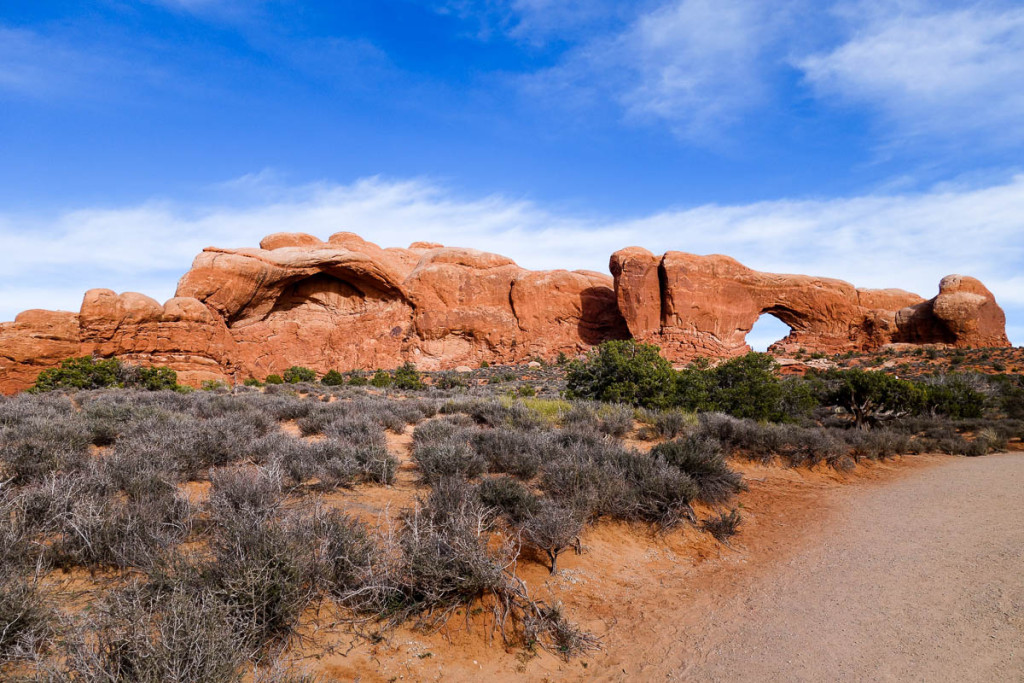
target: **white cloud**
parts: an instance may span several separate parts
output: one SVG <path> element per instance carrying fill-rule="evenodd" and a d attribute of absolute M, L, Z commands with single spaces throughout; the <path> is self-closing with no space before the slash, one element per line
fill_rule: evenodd
<path fill-rule="evenodd" d="M 578 100 L 596 92 L 619 103 L 631 120 L 666 123 L 677 136 L 704 145 L 715 139 L 742 115 L 766 100 L 765 74 L 778 61 L 768 54 L 778 39 L 780 25 L 786 21 L 785 3 L 756 0 L 672 0 L 634 17 L 622 31 L 587 41 L 569 51 L 560 64 L 528 80 L 533 89 L 554 92 L 559 99 L 574 91 Z"/>
<path fill-rule="evenodd" d="M 833 50 L 796 60 L 816 92 L 858 104 L 865 103 L 877 107 L 896 124 L 903 135 L 944 136 L 977 132 L 985 133 L 990 143 L 1024 141 L 1024 9 L 985 3 L 959 9 L 936 9 L 934 4 L 918 2 L 860 2 L 846 9 L 852 36 Z"/>
<path fill-rule="evenodd" d="M 350 230 L 385 246 L 403 246 L 420 239 L 508 254 L 528 268 L 585 268 L 606 272 L 609 254 L 634 243 L 658 252 L 671 249 L 699 253 L 726 253 L 757 269 L 838 277 L 867 287 L 900 287 L 932 297 L 942 276 L 955 272 L 973 275 L 985 281 L 1011 316 L 1012 329 L 1021 330 L 1024 316 L 1024 181 L 1023 174 L 1000 184 L 977 188 L 946 188 L 923 194 L 868 196 L 843 199 L 781 200 L 734 206 L 709 205 L 671 210 L 627 220 L 611 220 L 558 213 L 531 202 L 496 196 L 467 199 L 429 181 L 368 178 L 346 185 L 323 183 L 296 187 L 268 185 L 258 177 L 220 186 L 222 202 L 210 206 L 160 200 L 123 208 L 81 209 L 50 216 L 0 215 L 0 237 L 8 263 L 0 278 L 0 319 L 10 319 L 20 310 L 35 307 L 77 309 L 84 289 L 97 286 L 142 291 L 161 300 L 172 296 L 177 278 L 187 269 L 193 256 L 206 246 L 254 246 L 266 233 L 302 230 L 325 238 L 335 231 Z M 264 182 L 263 200 L 253 200 L 252 184 Z"/>
<path fill-rule="evenodd" d="M 95 73 L 103 67 L 103 60 L 91 54 L 81 52 L 51 38 L 29 30 L 6 28 L 0 25 L 0 91 L 6 90 L 34 97 L 45 97 L 64 94 L 69 87 L 84 77 Z"/>

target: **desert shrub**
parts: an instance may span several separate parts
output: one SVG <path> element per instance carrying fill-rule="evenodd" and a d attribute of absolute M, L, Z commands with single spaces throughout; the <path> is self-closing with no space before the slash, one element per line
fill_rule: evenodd
<path fill-rule="evenodd" d="M 651 452 L 653 456 L 662 458 L 670 465 L 679 469 L 691 478 L 697 489 L 696 498 L 703 502 L 713 504 L 725 502 L 743 488 L 742 476 L 728 467 L 724 457 L 722 445 L 716 438 L 701 434 L 693 434 L 677 440 L 665 442 L 654 447 Z"/>
<path fill-rule="evenodd" d="M 486 460 L 470 446 L 468 438 L 457 434 L 449 438 L 428 443 L 415 442 L 412 456 L 420 471 L 423 482 L 427 484 L 433 484 L 443 477 L 458 476 L 464 478 L 474 478 L 486 470 Z"/>
<path fill-rule="evenodd" d="M 734 509 L 727 513 L 723 512 L 704 520 L 701 525 L 702 530 L 710 534 L 718 541 L 724 543 L 730 538 L 738 532 L 742 518 L 738 510 Z"/>
<path fill-rule="evenodd" d="M 696 424 L 695 416 L 691 413 L 687 413 L 679 410 L 666 410 L 655 413 L 653 420 L 653 424 L 657 432 L 661 437 L 670 439 L 675 438 L 683 434 L 687 429 Z"/>
<path fill-rule="evenodd" d="M 312 536 L 297 517 L 281 519 L 255 519 L 245 514 L 223 517 L 210 541 L 212 559 L 198 567 L 194 581 L 225 607 L 240 644 L 253 653 L 269 642 L 280 640 L 292 632 L 301 613 L 314 597 L 316 589 L 316 567 Z"/>
<path fill-rule="evenodd" d="M 447 371 L 443 372 L 436 376 L 434 385 L 439 389 L 446 391 L 461 389 L 468 387 L 468 383 L 464 377 L 458 372 Z"/>
<path fill-rule="evenodd" d="M 356 415 L 337 418 L 328 422 L 323 430 L 324 436 L 341 440 L 357 446 L 384 446 L 386 442 L 384 431 L 379 422 Z"/>
<path fill-rule="evenodd" d="M 661 407 L 669 404 L 674 372 L 670 364 L 660 355 L 658 347 L 629 341 L 608 341 L 591 350 L 585 359 L 569 362 L 566 378 L 566 395 L 570 398 L 581 398 L 649 407 Z"/>
<path fill-rule="evenodd" d="M 366 481 L 387 485 L 394 483 L 399 464 L 397 459 L 389 453 L 384 445 L 376 444 L 356 446 L 352 452 L 362 477 Z"/>
<path fill-rule="evenodd" d="M 616 405 L 603 407 L 598 413 L 600 420 L 597 426 L 599 432 L 616 437 L 622 437 L 631 431 L 633 427 L 634 412 L 630 406 Z"/>
<path fill-rule="evenodd" d="M 138 500 L 173 494 L 182 478 L 172 455 L 165 450 L 153 450 L 143 451 L 115 449 L 113 453 L 105 458 L 102 465 L 103 472 L 117 488 L 125 492 L 130 498 Z"/>
<path fill-rule="evenodd" d="M 114 443 L 118 437 L 140 414 L 145 408 L 136 407 L 130 403 L 110 400 L 83 401 L 81 416 L 91 434 L 91 440 L 94 445 L 101 446 L 108 446 Z"/>
<path fill-rule="evenodd" d="M 631 511 L 631 497 L 633 492 L 623 479 L 622 475 L 606 462 L 602 462 L 582 449 L 570 449 L 556 457 L 548 460 L 543 466 L 540 479 L 540 488 L 556 501 L 579 512 L 588 520 L 605 515 L 626 517 Z"/>
<path fill-rule="evenodd" d="M 180 415 L 160 416 L 145 419 L 135 425 L 132 433 L 118 440 L 115 446 L 115 452 L 157 453 L 162 450 L 172 455 L 180 472 L 188 479 L 194 479 L 212 467 L 222 467 L 247 457 L 255 451 L 263 432 L 259 421 L 249 415 L 241 414 L 203 420 Z"/>
<path fill-rule="evenodd" d="M 47 525 L 54 528 L 54 537 L 46 552 L 48 558 L 61 567 L 146 566 L 186 537 L 192 528 L 193 510 L 187 499 L 175 492 L 141 499 L 123 499 L 113 495 L 113 485 L 90 477 L 79 476 L 56 481 L 48 490 L 40 489 L 48 498 L 37 498 L 36 504 L 47 503 Z M 35 514 L 43 517 L 44 511 L 40 508 Z"/>
<path fill-rule="evenodd" d="M 494 478 L 486 478 L 477 485 L 476 494 L 483 505 L 496 510 L 503 515 L 513 524 L 523 523 L 540 509 L 538 499 L 525 485 L 513 478 L 506 475 Z"/>
<path fill-rule="evenodd" d="M 67 472 L 77 470 L 84 466 L 88 459 L 88 448 L 94 437 L 80 415 L 71 411 L 52 411 L 44 410 L 40 414 L 28 417 L 8 427 L 0 429 L 0 468 L 3 479 L 10 479 L 12 484 L 19 485 L 36 480 L 51 472 Z"/>
<path fill-rule="evenodd" d="M 54 614 L 37 583 L 18 575 L 6 566 L 0 566 L 0 663 L 14 659 L 30 657 L 41 648 L 54 632 Z"/>
<path fill-rule="evenodd" d="M 909 452 L 910 448 L 910 436 L 903 432 L 890 429 L 875 429 L 868 432 L 853 430 L 843 435 L 852 449 L 852 454 L 855 458 L 864 457 L 872 459 L 882 459 Z"/>
<path fill-rule="evenodd" d="M 547 555 L 549 562 L 549 568 L 552 575 L 558 573 L 557 562 L 559 556 L 565 549 L 578 542 L 579 535 L 582 531 L 584 522 L 578 511 L 565 507 L 546 499 L 542 499 L 533 513 L 529 515 L 523 524 L 522 531 L 524 540 Z"/>
<path fill-rule="evenodd" d="M 207 392 L 213 392 L 225 394 L 229 391 L 230 388 L 225 381 L 208 379 L 201 382 L 200 389 Z"/>
<path fill-rule="evenodd" d="M 266 385 L 281 385 L 285 383 L 284 379 L 281 375 L 274 373 L 267 375 L 264 381 Z"/>
<path fill-rule="evenodd" d="M 250 387 L 260 387 L 264 386 L 264 383 L 257 379 L 253 377 L 248 377 L 243 382 L 243 386 Z"/>
<path fill-rule="evenodd" d="M 1008 443 L 1007 433 L 997 427 L 987 427 L 980 430 L 976 436 L 976 440 L 984 442 L 990 452 L 998 452 L 1006 450 Z"/>
<path fill-rule="evenodd" d="M 494 473 L 507 473 L 525 481 L 533 478 L 538 473 L 547 444 L 546 434 L 536 432 L 526 432 L 502 428 L 477 430 L 472 435 L 473 448 L 487 461 L 487 471 Z"/>
<path fill-rule="evenodd" d="M 60 676 L 61 680 L 112 681 L 137 681 L 141 683 L 161 683 L 167 681 L 235 682 L 240 680 L 244 655 L 236 646 L 234 629 L 229 615 L 222 605 L 207 592 L 195 591 L 179 586 L 168 592 L 155 591 L 151 587 L 134 583 L 125 588 L 112 591 L 96 608 L 85 615 L 83 627 L 69 643 L 68 656 Z"/>
<path fill-rule="evenodd" d="M 447 403 L 445 408 L 455 408 L 459 409 L 450 412 L 465 412 L 478 424 L 496 428 L 502 427 L 523 430 L 536 429 L 544 425 L 538 414 L 520 402 L 515 401 L 475 400 L 460 404 Z"/>
<path fill-rule="evenodd" d="M 337 597 L 343 598 L 362 588 L 371 579 L 375 555 L 379 552 L 367 528 L 357 520 L 333 509 L 322 514 L 316 519 L 314 531 L 321 544 L 319 555 L 320 578 L 325 584 L 328 590 Z"/>
<path fill-rule="evenodd" d="M 493 555 L 488 548 L 487 527 L 480 524 L 480 509 L 466 504 L 455 514 L 444 515 L 444 525 L 435 521 L 442 516 L 436 512 L 418 506 L 405 516 L 400 542 L 403 559 L 400 612 L 408 615 L 432 612 L 434 617 L 442 618 L 459 606 L 471 603 L 488 594 L 501 595 L 509 590 L 509 579 L 503 567 L 510 558 Z"/>
<path fill-rule="evenodd" d="M 618 518 L 639 520 L 654 523 L 664 527 L 672 526 L 684 518 L 692 519 L 693 515 L 690 503 L 698 497 L 700 491 L 693 479 L 679 468 L 669 464 L 659 456 L 634 452 L 620 451 L 612 454 L 615 467 L 612 471 L 621 478 L 626 485 L 624 494 L 610 506 L 604 504 L 605 513 Z"/>
<path fill-rule="evenodd" d="M 283 490 L 280 471 L 275 468 L 260 467 L 240 469 L 219 469 L 210 473 L 211 486 L 208 505 L 216 520 L 233 520 L 240 516 L 255 519 L 268 519 L 276 514 L 283 496 Z"/>
<path fill-rule="evenodd" d="M 354 455 L 352 445 L 332 439 L 310 442 L 279 434 L 271 434 L 261 440 L 256 448 L 257 462 L 277 468 L 287 477 L 292 484 L 302 484 L 313 478 L 318 479 L 322 488 L 346 487 L 355 484 L 361 473 L 361 468 Z"/>
<path fill-rule="evenodd" d="M 321 384 L 328 386 L 342 386 L 345 382 L 344 375 L 337 371 L 332 369 L 325 374 L 320 380 Z"/>
<path fill-rule="evenodd" d="M 826 463 L 838 469 L 848 469 L 850 448 L 845 438 L 851 433 L 817 428 L 802 428 L 789 426 L 781 430 L 779 455 L 785 457 L 792 466 L 811 466 L 821 463 Z"/>

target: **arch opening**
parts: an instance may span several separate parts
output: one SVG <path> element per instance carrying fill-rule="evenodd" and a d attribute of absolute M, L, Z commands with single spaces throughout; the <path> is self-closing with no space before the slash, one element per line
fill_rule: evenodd
<path fill-rule="evenodd" d="M 793 332 L 793 328 L 778 317 L 772 312 L 763 312 L 744 338 L 753 351 L 766 352 L 769 347 L 783 339 Z"/>

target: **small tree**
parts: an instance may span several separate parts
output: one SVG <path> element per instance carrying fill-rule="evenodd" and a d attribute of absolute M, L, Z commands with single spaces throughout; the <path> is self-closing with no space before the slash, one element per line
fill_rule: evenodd
<path fill-rule="evenodd" d="M 565 507 L 546 499 L 541 499 L 539 509 L 526 522 L 523 527 L 523 536 L 526 541 L 546 554 L 550 562 L 550 574 L 557 574 L 557 558 L 567 548 L 577 542 L 583 527 L 583 517 L 575 510 Z"/>
<path fill-rule="evenodd" d="M 719 365 L 712 370 L 713 382 L 711 393 L 711 402 L 714 408 L 740 418 L 747 418 L 759 420 L 781 421 L 787 417 L 783 409 L 783 393 L 780 380 L 776 374 L 777 364 L 769 354 L 752 352 L 742 356 L 731 359 Z"/>
<path fill-rule="evenodd" d="M 566 380 L 568 397 L 624 403 L 647 407 L 664 407 L 669 403 L 673 388 L 674 372 L 668 361 L 661 357 L 657 346 L 638 343 L 632 340 L 617 340 L 603 343 L 591 351 L 584 360 L 570 362 Z"/>
<path fill-rule="evenodd" d="M 904 416 L 918 411 L 924 404 L 927 392 L 921 385 L 889 375 L 881 371 L 867 371 L 859 369 L 832 371 L 826 375 L 826 402 L 847 409 L 854 417 L 857 428 L 863 429 L 883 419 Z"/>

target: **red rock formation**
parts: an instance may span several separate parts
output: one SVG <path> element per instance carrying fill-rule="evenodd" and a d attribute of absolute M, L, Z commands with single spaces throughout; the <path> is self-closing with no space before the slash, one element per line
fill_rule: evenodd
<path fill-rule="evenodd" d="M 782 354 L 802 349 L 827 353 L 874 350 L 890 343 L 941 344 L 955 346 L 1010 346 L 1005 333 L 1005 317 L 991 293 L 976 279 L 952 275 L 942 280 L 940 294 L 929 302 L 912 293 L 894 289 L 880 290 L 858 289 L 844 281 L 799 275 L 780 275 L 753 271 L 728 257 L 668 252 L 660 258 L 643 249 L 633 247 L 613 253 L 610 263 L 618 304 L 635 339 L 660 345 L 665 356 L 675 361 L 685 361 L 697 356 L 727 357 L 749 352 L 745 337 L 762 314 L 772 314 L 790 327 L 792 332 L 771 349 Z"/>
<path fill-rule="evenodd" d="M 277 233 L 264 238 L 259 249 L 205 249 L 180 281 L 175 297 L 163 304 L 141 294 L 96 290 L 87 291 L 79 313 L 25 311 L 14 322 L 0 324 L 0 391 L 7 393 L 31 386 L 39 371 L 67 357 L 90 354 L 174 367 L 181 381 L 195 385 L 206 379 L 242 380 L 302 365 L 320 371 L 394 367 L 409 359 L 425 370 L 525 361 L 535 356 L 575 355 L 604 340 L 632 337 L 661 345 L 665 356 L 678 363 L 699 355 L 723 358 L 748 351 L 745 337 L 761 314 L 772 313 L 793 328 L 791 334 L 775 346 L 780 350 L 838 351 L 874 349 L 888 343 L 935 343 L 959 346 L 1007 346 L 1004 316 L 989 291 L 975 279 L 952 275 L 941 282 L 939 295 L 930 301 L 901 290 L 859 290 L 841 280 L 754 272 L 730 258 L 669 252 L 660 258 L 636 246 L 614 253 L 610 265 L 614 278 L 590 271 L 529 271 L 496 254 L 417 241 L 407 249 L 382 248 L 351 233 L 337 233 L 325 241 L 303 233 Z"/>
<path fill-rule="evenodd" d="M 0 327 L 0 391 L 9 392 L 29 387 L 40 370 L 74 355 L 116 356 L 139 363 L 167 365 L 177 370 L 181 381 L 195 385 L 205 379 L 239 380 L 252 376 L 261 377 L 297 364 L 317 370 L 394 367 L 409 359 L 426 371 L 481 363 L 513 363 L 539 356 L 574 355 L 605 339 L 629 337 L 616 305 L 612 277 L 588 271 L 529 272 L 503 256 L 417 241 L 407 249 L 383 249 L 351 233 L 337 233 L 326 242 L 307 234 L 278 233 L 261 240 L 261 249 L 205 249 L 179 283 L 176 296 L 163 305 L 141 294 L 92 290 L 85 295 L 80 313 L 27 312 Z"/>

